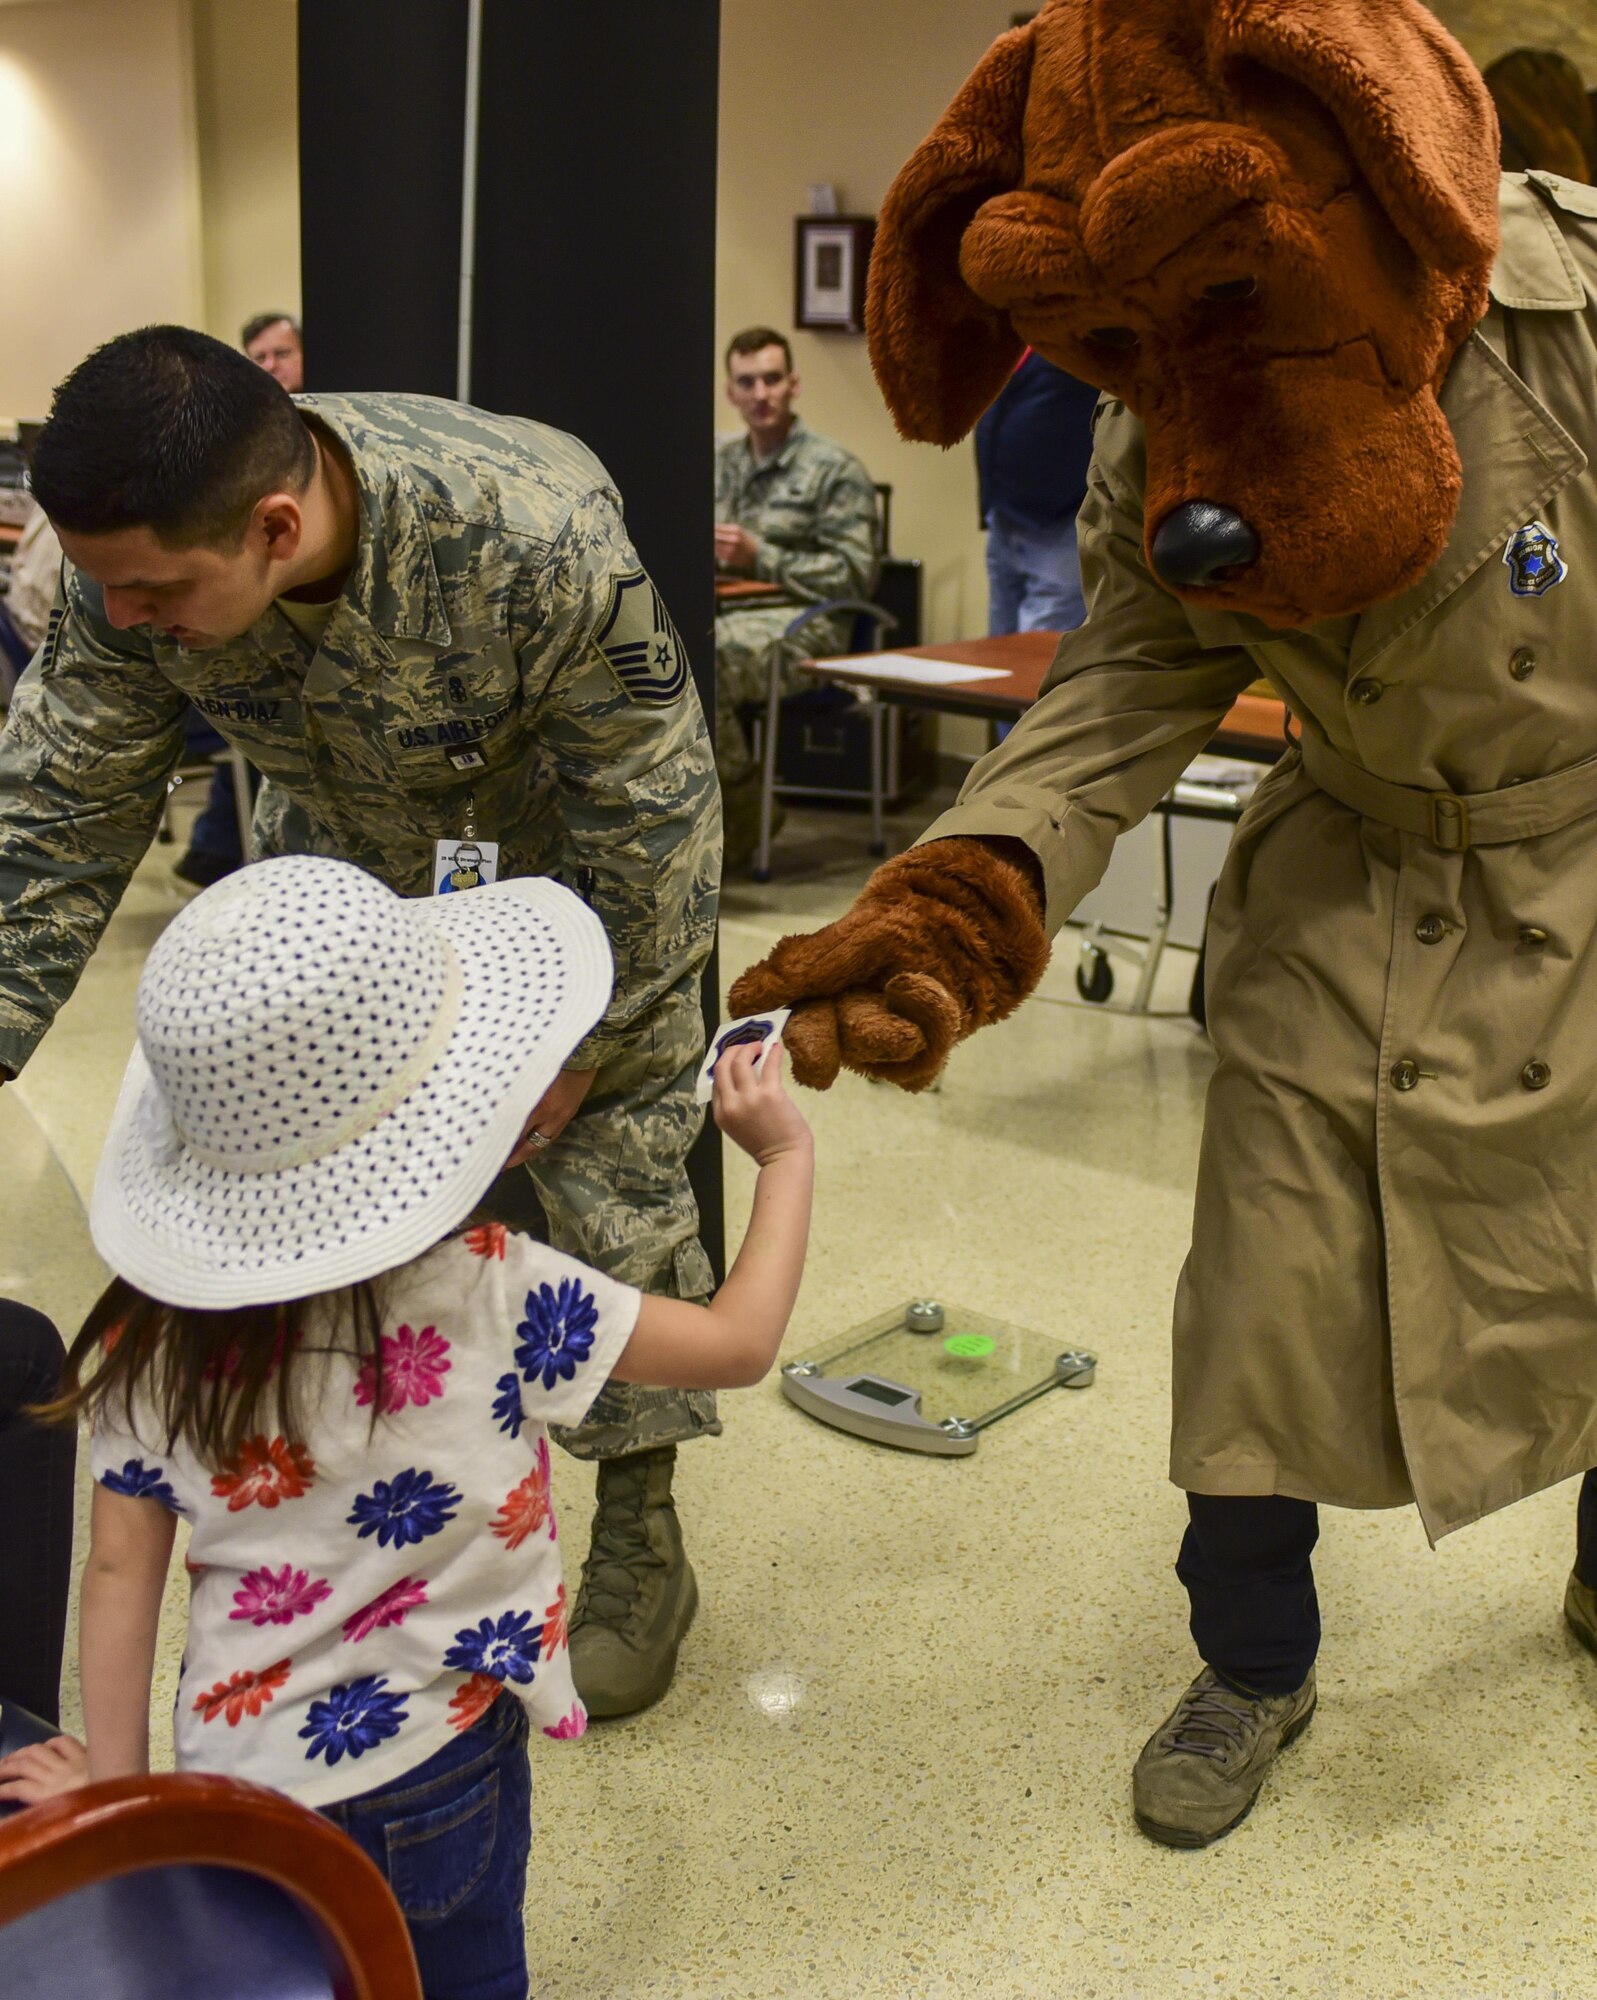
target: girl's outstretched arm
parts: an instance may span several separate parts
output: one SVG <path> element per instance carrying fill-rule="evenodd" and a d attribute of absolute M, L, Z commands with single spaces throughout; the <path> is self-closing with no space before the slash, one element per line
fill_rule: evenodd
<path fill-rule="evenodd" d="M 645 1294 L 634 1332 L 612 1373 L 616 1379 L 664 1387 L 707 1388 L 746 1386 L 761 1379 L 773 1363 L 798 1293 L 808 1236 L 813 1179 L 813 1138 L 806 1121 L 783 1087 L 781 1072 L 784 1050 L 772 1047 L 762 1075 L 755 1076 L 756 1046 L 730 1048 L 717 1064 L 713 1109 L 718 1126 L 760 1165 L 748 1231 L 725 1282 L 707 1306 Z"/>
<path fill-rule="evenodd" d="M 149 1770 L 149 1704 L 159 1612 L 175 1533 L 176 1517 L 157 1501 L 116 1494 L 97 1484 L 92 1495 L 91 1546 L 83 1577 L 80 1618 L 80 1673 L 90 1782 Z"/>

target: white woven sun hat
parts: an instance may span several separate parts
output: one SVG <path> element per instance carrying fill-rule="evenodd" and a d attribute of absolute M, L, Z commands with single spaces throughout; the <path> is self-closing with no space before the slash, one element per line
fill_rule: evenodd
<path fill-rule="evenodd" d="M 614 969 L 602 924 L 578 897 L 546 878 L 517 878 L 447 897 L 404 899 L 353 863 L 293 855 L 249 866 L 204 892 L 171 923 L 148 956 L 137 994 L 138 1035 L 94 1185 L 90 1233 L 109 1267 L 144 1292 L 170 1304 L 207 1308 L 279 1302 L 371 1278 L 419 1255 L 464 1220 L 501 1169 L 533 1109 L 609 1002 Z"/>

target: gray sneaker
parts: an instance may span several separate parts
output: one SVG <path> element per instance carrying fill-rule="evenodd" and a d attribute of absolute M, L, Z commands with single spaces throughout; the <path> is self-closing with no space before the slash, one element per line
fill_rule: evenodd
<path fill-rule="evenodd" d="M 570 1623 L 570 1662 L 576 1689 L 593 1719 L 611 1718 L 635 1712 L 657 1701 L 670 1686 L 680 1644 L 696 1613 L 698 1597 L 694 1573 L 686 1557 L 671 1490 L 676 1448 L 666 1447 L 599 1462 L 592 1539 Z"/>
<path fill-rule="evenodd" d="M 1317 1699 L 1314 1671 L 1295 1693 L 1282 1697 L 1252 1697 L 1235 1692 L 1205 1667 L 1143 1749 L 1133 1772 L 1133 1802 L 1138 1827 L 1153 1840 L 1175 1847 L 1203 1847 L 1227 1833 L 1246 1817 L 1277 1754 L 1309 1725 Z"/>
<path fill-rule="evenodd" d="M 1587 1650 L 1597 1656 L 1597 1592 L 1583 1582 L 1572 1572 L 1568 1581 L 1564 1603 L 1565 1620 L 1573 1634 Z"/>

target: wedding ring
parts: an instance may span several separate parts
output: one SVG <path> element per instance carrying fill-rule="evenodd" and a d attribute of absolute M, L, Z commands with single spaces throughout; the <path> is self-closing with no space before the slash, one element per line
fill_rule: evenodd
<path fill-rule="evenodd" d="M 533 1129 L 529 1129 L 525 1135 L 526 1141 L 536 1149 L 540 1150 L 546 1148 L 553 1143 L 551 1137 Z"/>

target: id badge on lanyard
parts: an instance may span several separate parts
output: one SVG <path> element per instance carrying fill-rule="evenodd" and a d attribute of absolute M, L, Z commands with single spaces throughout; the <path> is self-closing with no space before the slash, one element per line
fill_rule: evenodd
<path fill-rule="evenodd" d="M 440 839 L 435 844 L 434 884 L 436 893 L 441 895 L 491 884 L 497 880 L 500 848 L 497 842 L 477 840 L 475 832 L 475 793 L 468 795 L 464 834 L 458 839 Z"/>

